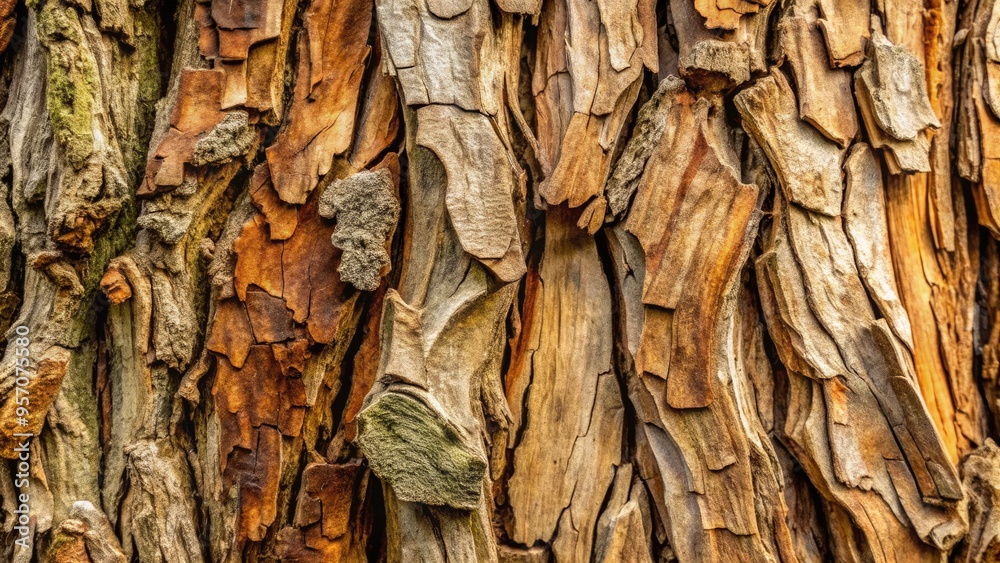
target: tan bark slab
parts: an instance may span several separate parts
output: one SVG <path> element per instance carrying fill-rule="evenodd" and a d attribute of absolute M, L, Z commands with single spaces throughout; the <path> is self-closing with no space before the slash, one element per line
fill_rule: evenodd
<path fill-rule="evenodd" d="M 516 408 L 523 408 L 526 416 L 519 421 L 520 437 L 514 450 L 507 498 L 513 515 L 509 530 L 512 540 L 528 546 L 538 541 L 552 542 L 554 556 L 574 561 L 591 553 L 600 506 L 620 461 L 624 408 L 611 363 L 612 336 L 610 292 L 593 239 L 575 227 L 565 210 L 554 210 L 546 223 L 546 245 L 538 272 L 529 274 L 538 278 L 530 307 L 521 314 L 539 329 L 522 333 L 530 359 L 514 369 L 524 370 L 509 377 L 528 380 L 528 386 L 506 398 Z M 583 354 L 573 344 L 581 341 L 590 343 Z M 577 278 L 581 282 L 571 291 L 550 289 L 571 287 Z"/>
<path fill-rule="evenodd" d="M 853 102 L 850 77 L 846 70 L 832 69 L 826 62 L 826 53 L 817 22 L 806 17 L 796 15 L 782 18 L 778 26 L 781 48 L 791 69 L 799 102 L 799 114 L 801 118 L 816 127 L 823 135 L 844 147 L 850 144 L 858 132 L 858 124 Z"/>
<path fill-rule="evenodd" d="M 287 203 L 302 204 L 324 174 L 330 171 L 332 157 L 346 151 L 350 146 L 354 127 L 361 81 L 370 48 L 367 43 L 372 9 L 366 2 L 356 1 L 351 4 L 334 6 L 328 3 L 311 4 L 305 15 L 305 35 L 299 39 L 297 49 L 299 65 L 285 126 L 266 151 L 271 178 L 280 198 Z"/>
<path fill-rule="evenodd" d="M 823 33 L 830 66 L 838 68 L 848 66 L 858 66 L 864 59 L 865 49 L 870 33 L 869 29 L 871 9 L 870 0 L 820 0 L 816 3 L 819 13 L 818 24 Z"/>
<path fill-rule="evenodd" d="M 735 101 L 748 131 L 765 151 L 776 173 L 786 197 L 794 203 L 816 212 L 831 216 L 839 215 L 842 201 L 841 167 L 844 151 L 819 133 L 816 129 L 798 118 L 795 94 L 783 72 L 773 68 L 769 75 L 757 81 L 755 85 L 737 94 Z"/>
<path fill-rule="evenodd" d="M 926 86 L 924 68 L 920 61 L 904 47 L 890 42 L 879 30 L 871 38 L 870 56 L 856 73 L 855 86 L 858 103 L 872 144 L 877 148 L 887 148 L 886 161 L 892 174 L 907 172 L 927 172 L 931 170 L 928 152 L 930 148 L 929 135 L 933 129 L 939 129 L 941 125 L 930 104 Z"/>

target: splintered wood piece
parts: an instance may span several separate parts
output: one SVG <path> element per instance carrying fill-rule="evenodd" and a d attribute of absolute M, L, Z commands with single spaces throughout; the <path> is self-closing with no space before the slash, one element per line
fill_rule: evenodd
<path fill-rule="evenodd" d="M 233 280 L 236 294 L 241 301 L 245 301 L 248 287 L 256 286 L 276 297 L 282 297 L 284 290 L 283 285 L 282 258 L 284 251 L 284 243 L 280 241 L 272 241 L 268 234 L 264 217 L 255 213 L 244 225 L 239 235 L 233 243 L 233 249 L 237 256 Z M 300 322 L 305 318 L 296 316 L 296 320 Z"/>
<path fill-rule="evenodd" d="M 298 212 L 296 206 L 281 201 L 272 184 L 268 163 L 264 162 L 256 167 L 250 185 L 250 191 L 252 199 L 267 221 L 270 238 L 274 240 L 286 240 L 292 236 L 298 224 Z"/>
<path fill-rule="evenodd" d="M 539 192 L 549 204 L 554 205 L 565 203 L 572 207 L 580 207 L 600 194 L 610 167 L 612 152 L 604 149 L 597 140 L 606 124 L 606 118 L 578 113 L 574 113 L 566 133 L 566 138 L 577 139 L 582 141 L 561 147 L 560 155 L 553 173 L 539 188 Z"/>
<path fill-rule="evenodd" d="M 767 298 L 762 300 L 771 333 L 777 335 L 776 343 L 786 366 L 803 375 L 817 379 L 830 379 L 846 373 L 847 368 L 832 337 L 820 323 L 808 305 L 806 287 L 800 270 L 785 237 L 775 237 L 770 245 L 757 260 L 758 282 Z"/>
<path fill-rule="evenodd" d="M 941 551 L 923 541 L 894 514 L 894 507 L 873 490 L 845 486 L 835 479 L 828 451 L 839 446 L 831 437 L 827 427 L 833 422 L 825 422 L 830 409 L 825 404 L 822 383 L 789 373 L 789 417 L 784 425 L 785 439 L 791 451 L 802 464 L 810 479 L 824 496 L 835 499 L 830 505 L 837 511 L 846 513 L 833 532 L 838 537 L 848 537 L 841 534 L 860 533 L 859 546 L 841 546 L 843 550 L 869 550 L 880 555 L 874 560 L 883 562 L 902 561 L 938 561 Z M 884 460 L 885 474 L 873 485 L 883 489 L 891 479 L 887 477 L 889 471 L 902 477 L 907 469 L 894 460 Z M 855 510 L 864 516 L 858 520 L 847 517 Z"/>
<path fill-rule="evenodd" d="M 815 22 L 799 16 L 789 16 L 781 19 L 778 26 L 781 49 L 789 64 L 797 87 L 800 117 L 813 125 L 828 138 L 836 142 L 842 147 L 847 147 L 858 133 L 858 125 L 849 73 L 845 70 L 833 69 L 826 62 L 826 55 L 820 32 Z"/>
<path fill-rule="evenodd" d="M 864 58 L 867 41 L 870 36 L 870 23 L 871 11 L 870 0 L 818 0 L 817 5 L 819 12 L 818 24 L 823 33 L 830 66 L 836 68 L 857 66 L 861 64 Z"/>
<path fill-rule="evenodd" d="M 386 58 L 390 71 L 398 81 L 404 102 L 411 107 L 429 104 L 453 105 L 469 111 L 484 110 L 482 86 L 480 82 L 481 63 L 480 50 L 483 39 L 490 28 L 489 4 L 484 0 L 475 0 L 453 3 L 466 7 L 463 12 L 447 17 L 434 13 L 434 8 L 444 10 L 447 3 L 443 2 L 434 5 L 416 0 L 392 0 L 376 3 L 377 19 L 386 50 Z M 435 41 L 425 41 L 422 37 L 434 37 Z"/>
<path fill-rule="evenodd" d="M 710 29 L 736 30 L 742 15 L 756 13 L 764 5 L 770 4 L 770 0 L 694 0 L 694 6 L 705 20 L 704 25 Z"/>
<path fill-rule="evenodd" d="M 293 235 L 283 243 L 283 251 L 276 266 L 281 270 L 283 282 L 283 297 L 296 322 L 306 324 L 309 335 L 313 341 L 326 344 L 335 342 L 339 334 L 338 329 L 344 304 L 357 297 L 351 295 L 347 284 L 341 280 L 337 270 L 340 263 L 341 251 L 330 242 L 335 226 L 318 215 L 318 193 L 314 193 L 306 204 L 299 207 L 298 225 Z"/>
<path fill-rule="evenodd" d="M 856 96 L 872 145 L 877 148 L 888 148 L 887 162 L 892 173 L 931 171 L 929 156 L 931 130 L 940 128 L 941 124 L 930 105 L 923 66 L 918 59 L 904 47 L 890 42 L 879 30 L 871 38 L 870 50 L 871 55 L 856 73 L 855 80 Z"/>
<path fill-rule="evenodd" d="M 402 121 L 395 83 L 391 76 L 378 70 L 372 73 L 365 88 L 366 96 L 362 103 L 350 159 L 350 165 L 356 169 L 362 169 L 370 165 L 392 145 L 399 135 Z M 385 63 L 380 43 L 376 43 L 374 60 L 370 64 L 371 68 L 380 69 Z"/>
<path fill-rule="evenodd" d="M 960 79 L 960 72 L 955 72 L 961 53 L 956 47 L 959 42 L 957 14 L 958 6 L 947 3 L 936 3 L 929 6 L 928 16 L 925 20 L 925 50 L 924 59 L 928 92 L 931 104 L 942 125 L 932 141 L 930 156 L 932 171 L 928 178 L 930 207 L 928 213 L 935 245 L 938 249 L 948 252 L 956 252 L 958 242 L 965 237 L 956 233 L 959 212 L 955 208 L 957 203 L 953 190 L 955 179 L 954 163 L 957 157 L 952 150 L 957 125 L 956 121 L 960 119 L 954 92 Z"/>
<path fill-rule="evenodd" d="M 854 262 L 854 253 L 837 218 L 814 213 L 777 198 L 775 221 L 765 246 L 765 253 L 780 252 L 788 243 L 802 280 L 776 272 L 758 278 L 761 284 L 768 284 L 772 290 L 761 294 L 776 295 L 800 283 L 809 290 L 807 303 L 826 332 L 834 339 L 847 368 L 839 376 L 805 383 L 810 374 L 794 374 L 792 393 L 785 428 L 792 450 L 821 491 L 826 489 L 849 514 L 859 510 L 869 515 L 876 509 L 875 498 L 898 499 L 907 517 L 892 514 L 891 504 L 878 507 L 887 516 L 860 526 L 866 542 L 877 548 L 892 528 L 913 530 L 920 539 L 896 549 L 923 550 L 927 544 L 946 550 L 958 540 L 963 525 L 954 504 L 962 495 L 956 471 L 921 399 L 903 349 L 884 320 L 876 321 Z M 778 299 L 763 308 L 770 328 L 781 329 L 776 311 L 787 306 Z M 822 393 L 822 406 L 808 396 Z M 821 432 L 827 442 L 814 442 Z M 779 353 L 786 354 L 791 350 L 779 345 Z M 790 357 L 785 365 L 795 365 Z"/>
<path fill-rule="evenodd" d="M 542 13 L 543 31 L 536 62 L 543 71 L 535 74 L 533 79 L 540 158 L 546 176 L 537 191 L 548 205 L 567 204 L 571 207 L 590 206 L 582 228 L 598 225 L 604 218 L 594 200 L 601 194 L 624 127 L 639 93 L 643 67 L 654 71 L 658 68 L 654 10 L 651 2 L 588 2 L 584 0 L 572 0 L 566 3 L 558 2 Z M 573 143 L 563 143 L 563 139 L 575 139 Z"/>
<path fill-rule="evenodd" d="M 664 520 L 670 544 L 678 558 L 726 559 L 725 553 L 740 553 L 750 557 L 774 557 L 790 543 L 783 503 L 755 507 L 753 499 L 759 486 L 778 491 L 777 475 L 751 460 L 774 456 L 769 447 L 754 437 L 765 433 L 754 410 L 738 410 L 737 405 L 749 398 L 742 392 L 759 366 L 745 350 L 756 350 L 760 332 L 748 319 L 755 306 L 751 301 L 734 299 L 735 284 L 756 233 L 759 187 L 742 183 L 737 175 L 739 160 L 723 114 L 721 96 L 699 98 L 685 88 L 666 82 L 649 103 L 662 118 L 662 131 L 642 168 L 637 192 L 624 224 L 605 230 L 620 294 L 619 331 L 635 372 L 627 374 L 630 399 L 636 410 L 637 463 L 650 491 L 651 503 Z M 639 144 L 649 143 L 645 126 L 626 149 L 626 154 L 640 154 Z M 694 231 L 683 227 L 692 223 L 704 226 Z"/>
<path fill-rule="evenodd" d="M 928 220 L 929 185 L 924 175 L 887 177 L 887 205 L 889 222 L 890 244 L 899 292 L 910 319 L 914 342 L 913 356 L 918 383 L 931 416 L 953 462 L 957 462 L 962 454 L 981 442 L 985 433 L 982 400 L 978 392 L 970 392 L 974 341 L 971 327 L 967 323 L 975 308 L 976 280 L 979 269 L 978 242 L 975 232 L 967 229 L 965 206 L 960 190 L 953 191 L 956 201 L 956 252 L 948 253 L 936 249 Z"/>
<path fill-rule="evenodd" d="M 912 350 L 913 340 L 909 318 L 899 297 L 892 261 L 886 213 L 885 194 L 881 170 L 873 152 L 867 145 L 859 143 L 852 148 L 845 162 L 846 184 L 844 199 L 844 224 L 846 233 L 852 245 L 859 272 L 866 287 L 895 334 Z"/>
<path fill-rule="evenodd" d="M 512 281 L 521 277 L 525 271 L 513 201 L 514 185 L 513 170 L 509 162 L 506 149 L 485 116 L 477 112 L 467 112 L 453 106 L 432 105 L 417 110 L 417 116 L 421 126 L 417 130 L 416 143 L 431 150 L 443 164 L 447 177 L 447 186 L 445 202 L 449 217 L 464 250 L 481 261 L 503 259 L 498 263 L 486 264 L 505 281 Z M 508 257 L 509 248 L 515 253 Z"/>
<path fill-rule="evenodd" d="M 632 0 L 598 0 L 598 6 L 603 29 L 607 35 L 608 48 L 610 56 L 610 66 L 615 71 L 620 72 L 631 66 L 632 56 L 639 47 L 645 42 L 653 39 L 646 39 L 643 35 L 638 13 L 639 2 Z"/>
<path fill-rule="evenodd" d="M 766 444 L 753 437 L 765 433 L 753 410 L 737 410 L 737 402 L 749 399 L 745 394 L 737 400 L 732 393 L 749 385 L 747 372 L 757 365 L 742 351 L 753 342 L 742 343 L 754 333 L 730 332 L 727 338 L 719 341 L 718 355 L 728 357 L 731 363 L 720 364 L 719 376 L 726 382 L 716 399 L 705 409 L 674 409 L 666 403 L 665 380 L 648 373 L 644 365 L 639 372 L 628 375 L 630 395 L 638 419 L 636 460 L 646 484 L 650 489 L 651 503 L 665 523 L 667 536 L 678 558 L 705 556 L 706 547 L 711 550 L 710 559 L 725 559 L 724 553 L 743 553 L 749 556 L 774 557 L 788 546 L 788 529 L 783 525 L 786 509 L 781 501 L 755 506 L 753 500 L 758 486 L 777 492 L 778 484 L 774 471 L 751 460 L 774 456 Z M 633 238 L 618 227 L 609 233 L 615 270 L 622 291 L 621 298 L 627 320 L 620 319 L 626 329 L 628 350 L 634 350 L 639 326 L 650 322 L 650 314 L 658 308 L 643 306 L 639 298 L 643 267 L 641 249 Z M 669 336 L 670 317 L 668 312 L 652 328 L 659 335 L 665 325 Z M 732 326 L 734 309 L 727 307 L 723 326 Z M 749 304 L 737 316 L 742 319 L 754 306 Z"/>
<path fill-rule="evenodd" d="M 626 463 L 618 468 L 610 498 L 598 522 L 597 538 L 594 545 L 595 561 L 602 563 L 610 563 L 620 561 L 628 561 L 636 563 L 652 563 L 648 542 L 653 524 L 650 511 L 648 495 L 638 476 L 633 479 L 634 470 L 631 464 Z"/>
<path fill-rule="evenodd" d="M 904 47 L 893 45 L 882 33 L 876 33 L 871 40 L 871 56 L 858 72 L 867 89 L 864 93 L 865 102 L 870 108 L 876 124 L 896 140 L 912 140 L 920 133 L 930 128 L 936 129 L 940 127 L 940 123 L 931 107 L 925 83 L 923 65 Z"/>
<path fill-rule="evenodd" d="M 679 46 L 678 61 L 680 75 L 690 83 L 714 91 L 728 89 L 748 81 L 752 72 L 766 70 L 766 57 L 769 15 L 777 2 L 763 2 L 756 10 L 741 17 L 730 18 L 731 31 L 722 33 L 706 28 L 704 19 L 690 0 L 670 0 L 670 7 Z M 703 0 L 703 4 L 712 5 L 714 0 Z"/>
<path fill-rule="evenodd" d="M 570 0 L 565 2 L 566 19 L 563 23 L 563 36 L 555 39 L 565 42 L 565 66 L 571 86 L 567 94 L 571 96 L 571 105 L 566 108 L 575 113 L 589 114 L 601 78 L 600 43 L 600 11 L 598 2 L 586 2 L 578 0 Z"/>
<path fill-rule="evenodd" d="M 605 188 L 605 195 L 611 215 L 619 218 L 624 215 L 636 191 L 648 161 L 658 145 L 673 107 L 674 97 L 686 88 L 684 81 L 673 75 L 662 80 L 650 99 L 640 108 L 636 120 L 633 137 L 625 147 Z"/>
<path fill-rule="evenodd" d="M 185 166 L 190 163 L 196 143 L 200 136 L 210 131 L 223 120 L 225 114 L 222 110 L 221 103 L 223 98 L 224 72 L 217 70 L 184 69 L 181 74 L 177 99 L 170 117 L 170 129 L 154 151 L 147 165 L 145 179 L 137 192 L 137 196 L 148 196 L 177 188 L 185 180 Z"/>
<path fill-rule="evenodd" d="M 961 468 L 963 486 L 969 498 L 969 535 L 953 560 L 964 563 L 995 560 L 1000 556 L 1000 529 L 996 520 L 997 516 L 994 508 L 1000 500 L 1000 449 L 992 440 L 969 454 L 964 461 Z"/>
<path fill-rule="evenodd" d="M 842 195 L 841 165 L 845 151 L 822 135 L 817 129 L 799 119 L 795 95 L 783 73 L 778 69 L 772 69 L 768 75 L 758 80 L 755 84 L 736 95 L 735 102 L 747 130 L 762 147 L 777 175 L 784 193 L 789 200 L 810 210 L 836 217 L 841 211 Z"/>
<path fill-rule="evenodd" d="M 252 287 L 247 290 L 245 302 L 247 312 L 255 341 L 259 344 L 263 344 L 280 342 L 294 338 L 292 314 L 281 298 L 272 296 L 264 291 Z"/>
<path fill-rule="evenodd" d="M 372 14 L 370 5 L 359 0 L 350 0 L 345 3 L 320 2 L 311 4 L 304 15 L 306 32 L 299 38 L 297 51 L 299 60 L 298 72 L 286 118 L 286 125 L 266 150 L 273 185 L 282 200 L 288 203 L 302 204 L 324 175 L 331 169 L 333 157 L 344 152 L 350 147 L 362 78 L 370 48 L 367 43 Z"/>
<path fill-rule="evenodd" d="M 734 168 L 738 159 L 727 138 L 717 136 L 717 121 L 721 108 L 684 90 L 663 101 L 670 107 L 664 132 L 647 165 L 626 223 L 626 229 L 637 237 L 645 253 L 646 269 L 642 299 L 645 304 L 675 311 L 672 331 L 642 342 L 639 354 L 647 347 L 669 348 L 673 372 L 684 376 L 668 377 L 667 400 L 674 408 L 706 407 L 715 397 L 712 381 L 715 368 L 710 351 L 717 348 L 717 316 L 724 297 L 738 270 L 734 265 L 741 262 L 749 244 L 748 233 L 756 209 L 758 190 L 739 181 Z M 703 227 L 694 231 L 683 226 L 697 223 Z"/>
<path fill-rule="evenodd" d="M 855 89 L 857 96 L 859 109 L 866 127 L 871 145 L 875 148 L 886 149 L 883 153 L 884 159 L 891 174 L 898 175 L 905 173 L 924 172 L 932 171 L 928 153 L 930 149 L 930 141 L 925 134 L 921 133 L 912 140 L 902 141 L 895 139 L 880 129 L 876 122 L 871 108 L 865 101 L 868 97 L 866 84 L 856 74 L 855 81 Z"/>
<path fill-rule="evenodd" d="M 233 366 L 237 368 L 242 368 L 251 347 L 254 343 L 253 335 L 246 309 L 242 302 L 234 298 L 223 300 L 217 304 L 213 325 L 218 326 L 218 330 L 211 330 L 206 343 L 206 348 L 214 352 L 225 355 Z"/>
<path fill-rule="evenodd" d="M 534 308 L 524 312 L 539 329 L 539 333 L 522 333 L 532 351 L 532 364 L 521 366 L 529 372 L 518 376 L 532 380 L 528 395 L 507 397 L 516 407 L 525 409 L 520 442 L 513 453 L 513 469 L 507 498 L 514 517 L 509 531 L 513 540 L 526 545 L 554 540 L 553 553 L 561 560 L 580 560 L 592 552 L 594 532 L 602 503 L 620 460 L 624 408 L 611 363 L 612 344 L 610 291 L 593 238 L 575 227 L 564 208 L 548 213 L 545 248 L 538 273 L 540 294 L 533 301 Z M 585 341 L 590 344 L 582 351 L 569 343 Z"/>

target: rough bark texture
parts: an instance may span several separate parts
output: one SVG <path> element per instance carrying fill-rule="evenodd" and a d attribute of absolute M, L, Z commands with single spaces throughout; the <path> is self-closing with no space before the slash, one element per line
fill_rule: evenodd
<path fill-rule="evenodd" d="M 1000 562 L 1000 228 L 1000 0 L 0 0 L 0 458 L 0 560 L 16 562 L 590 562 Z"/>

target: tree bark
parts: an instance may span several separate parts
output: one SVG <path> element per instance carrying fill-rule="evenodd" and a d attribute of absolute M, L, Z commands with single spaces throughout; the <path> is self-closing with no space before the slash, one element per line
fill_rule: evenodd
<path fill-rule="evenodd" d="M 25 0 L 0 0 L 0 332 L 6 345 L 0 370 L 0 560 L 16 562 L 458 561 L 467 562 L 825 561 L 877 563 L 1000 560 L 1000 245 L 1000 0 Z"/>

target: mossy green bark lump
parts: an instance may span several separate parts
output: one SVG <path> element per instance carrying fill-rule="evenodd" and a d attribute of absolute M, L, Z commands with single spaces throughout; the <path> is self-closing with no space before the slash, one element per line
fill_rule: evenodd
<path fill-rule="evenodd" d="M 376 475 L 390 484 L 399 500 L 471 510 L 479 503 L 486 466 L 486 459 L 466 446 L 457 432 L 429 408 L 414 398 L 398 393 L 388 392 L 363 410 L 358 417 L 359 427 L 358 444 Z"/>

